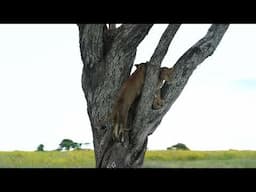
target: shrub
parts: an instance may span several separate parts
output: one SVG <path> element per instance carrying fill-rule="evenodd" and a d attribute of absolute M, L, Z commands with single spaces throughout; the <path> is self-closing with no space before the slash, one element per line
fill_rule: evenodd
<path fill-rule="evenodd" d="M 41 144 L 38 146 L 36 151 L 44 151 L 44 146 L 45 145 Z"/>

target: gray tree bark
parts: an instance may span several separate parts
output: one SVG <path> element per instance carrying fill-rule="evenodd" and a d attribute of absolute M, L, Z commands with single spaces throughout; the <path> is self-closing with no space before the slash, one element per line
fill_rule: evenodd
<path fill-rule="evenodd" d="M 171 82 L 163 87 L 161 93 L 164 100 L 165 104 L 160 110 L 152 110 L 152 104 L 157 83 L 161 63 L 167 52 L 170 44 L 181 24 L 169 24 L 162 36 L 146 68 L 145 81 L 141 96 L 135 102 L 132 106 L 128 118 L 128 129 L 130 130 L 125 137 L 124 143 L 112 140 L 112 132 L 113 126 L 110 117 L 113 105 L 119 89 L 124 81 L 128 78 L 135 59 L 137 47 L 146 36 L 154 24 L 124 24 L 117 28 L 115 27 L 107 28 L 105 24 L 79 24 L 79 36 L 81 56 L 83 62 L 82 81 L 82 86 L 87 102 L 87 110 L 91 124 L 93 136 L 94 148 L 97 168 L 119 168 L 142 167 L 147 144 L 148 135 L 152 134 L 158 126 L 164 116 L 181 93 L 192 73 L 200 63 L 202 63 L 208 56 L 212 55 L 226 31 L 229 25 L 227 24 L 215 24 L 210 27 L 207 34 L 186 52 L 183 55 L 174 66 L 173 76 Z"/>

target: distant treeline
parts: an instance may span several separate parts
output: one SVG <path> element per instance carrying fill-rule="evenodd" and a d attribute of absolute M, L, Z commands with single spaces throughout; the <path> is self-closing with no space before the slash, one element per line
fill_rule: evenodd
<path fill-rule="evenodd" d="M 91 144 L 87 142 L 86 143 L 82 143 L 74 142 L 73 140 L 69 139 L 63 139 L 60 143 L 58 148 L 56 149 L 55 150 L 55 151 L 59 151 L 66 150 L 68 151 L 72 149 L 75 150 L 81 150 L 83 145 L 85 146 Z M 167 147 L 167 150 L 190 150 L 185 144 L 181 143 L 178 143 L 170 147 Z M 44 145 L 42 144 L 41 144 L 38 146 L 36 151 L 45 151 L 44 149 Z"/>
<path fill-rule="evenodd" d="M 82 143 L 74 142 L 73 140 L 69 139 L 63 139 L 59 145 L 60 146 L 56 149 L 55 150 L 55 151 L 70 150 L 72 149 L 77 150 L 81 150 L 83 145 L 85 146 L 91 144 L 87 142 L 86 143 Z M 45 145 L 41 144 L 38 146 L 36 151 L 45 151 L 44 148 L 44 146 Z"/>

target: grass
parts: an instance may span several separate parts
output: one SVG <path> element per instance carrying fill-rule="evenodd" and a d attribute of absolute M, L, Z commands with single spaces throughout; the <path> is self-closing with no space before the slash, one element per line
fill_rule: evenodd
<path fill-rule="evenodd" d="M 178 151 L 169 150 L 165 151 L 147 151 L 146 156 L 144 163 L 144 168 L 256 168 L 256 151 L 240 151 L 236 150 L 222 151 Z"/>
<path fill-rule="evenodd" d="M 180 151 L 165 150 L 161 151 L 147 151 L 145 157 L 144 168 L 256 168 L 256 151 L 239 151 L 235 150 L 223 151 Z M 61 152 L 57 151 L 33 152 L 16 151 L 12 152 L 0 152 L 0 168 L 94 168 L 95 166 L 94 151 L 90 150 L 80 150 L 76 151 Z"/>
<path fill-rule="evenodd" d="M 41 152 L 26 152 L 22 151 L 6 152 L 0 152 L 0 168 L 91 168 L 95 167 L 94 152 L 95 151 L 89 150 L 76 150 L 78 151 L 61 152 L 57 151 Z"/>

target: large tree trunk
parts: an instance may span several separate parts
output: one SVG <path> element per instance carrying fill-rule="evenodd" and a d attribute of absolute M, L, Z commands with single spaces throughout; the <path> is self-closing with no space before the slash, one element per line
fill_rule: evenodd
<path fill-rule="evenodd" d="M 117 28 L 113 26 L 108 29 L 105 24 L 79 24 L 80 46 L 82 60 L 84 65 L 82 75 L 82 86 L 87 102 L 87 109 L 92 128 L 94 147 L 96 162 L 96 167 L 119 168 L 138 167 L 142 167 L 147 144 L 147 139 L 148 135 L 152 134 L 160 123 L 163 117 L 170 108 L 173 103 L 182 91 L 194 69 L 206 58 L 213 53 L 227 29 L 229 25 L 212 25 L 205 37 L 200 40 L 183 55 L 174 66 L 174 74 L 170 84 L 164 86 L 162 90 L 162 96 L 165 100 L 165 104 L 160 110 L 152 110 L 152 104 L 157 83 L 161 63 L 168 50 L 168 48 L 180 25 L 178 24 L 168 26 L 163 34 L 155 51 L 146 67 L 145 81 L 141 96 L 134 102 L 129 112 L 127 127 L 130 131 L 126 133 L 124 142 L 114 141 L 112 137 L 113 123 L 111 117 L 112 108 L 122 83 L 129 77 L 135 59 L 137 47 L 147 34 L 153 25 L 151 24 L 124 24 Z"/>

